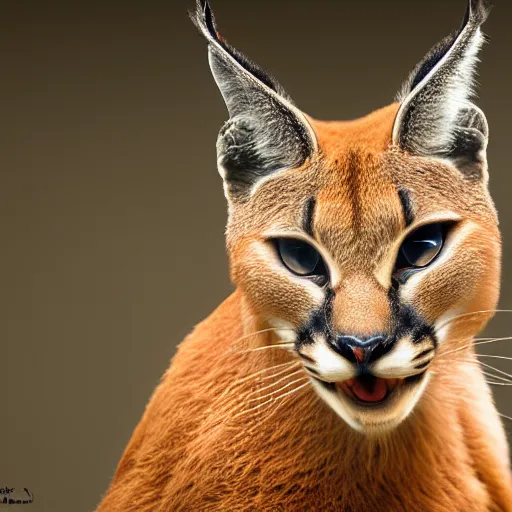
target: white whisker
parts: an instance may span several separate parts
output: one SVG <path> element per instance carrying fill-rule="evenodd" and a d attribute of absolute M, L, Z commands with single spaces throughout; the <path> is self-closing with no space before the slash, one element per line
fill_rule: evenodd
<path fill-rule="evenodd" d="M 282 343 L 280 344 L 276 344 L 259 347 L 248 349 L 242 352 L 242 353 L 249 352 L 253 352 L 265 350 L 275 348 L 279 348 L 287 350 L 293 350 L 295 345 L 294 343 Z"/>
<path fill-rule="evenodd" d="M 293 366 L 291 366 L 280 371 L 274 374 L 264 376 L 256 380 L 259 382 L 262 382 L 271 379 L 275 378 L 291 370 L 296 366 L 300 364 L 298 361 L 293 361 Z M 288 376 L 292 376 L 295 372 L 291 372 L 293 373 L 288 374 Z"/>
<path fill-rule="evenodd" d="M 497 355 L 481 354 L 477 354 L 478 357 L 486 357 L 500 359 L 507 360 L 511 360 L 512 362 L 512 357 L 503 356 Z"/>
<path fill-rule="evenodd" d="M 259 409 L 272 402 L 274 402 L 296 391 L 309 384 L 309 378 L 307 382 L 293 390 L 291 390 L 284 394 L 278 397 L 272 396 L 274 394 L 269 394 L 270 398 L 264 402 L 261 403 L 249 409 L 244 410 L 234 415 L 233 418 L 237 418 Z M 264 396 L 260 398 L 265 398 Z M 297 382 L 301 380 L 295 381 Z"/>
<path fill-rule="evenodd" d="M 481 361 L 478 361 L 479 364 L 499 373 L 508 377 L 512 379 L 512 375 L 494 367 L 485 363 Z"/>
<path fill-rule="evenodd" d="M 512 421 L 512 417 L 510 417 L 501 413 L 498 412 L 499 416 L 500 416 L 511 421 Z"/>
<path fill-rule="evenodd" d="M 296 383 L 304 381 L 304 379 L 309 379 L 309 378 L 305 376 L 298 379 L 297 379 L 283 386 L 277 390 L 271 392 L 265 395 L 247 400 L 247 402 L 251 402 L 258 401 L 277 394 L 283 390 L 288 388 Z M 262 388 L 265 389 L 267 388 Z M 260 391 L 262 390 L 257 390 Z"/>
<path fill-rule="evenodd" d="M 228 350 L 234 351 L 235 350 L 234 345 L 238 344 L 239 342 L 251 337 L 264 333 L 269 332 L 274 332 L 280 330 L 294 331 L 294 329 L 290 328 L 274 328 L 270 327 L 272 328 L 268 328 L 253 332 L 242 336 L 233 342 Z"/>
<path fill-rule="evenodd" d="M 283 398 L 287 397 L 288 396 L 297 392 L 305 387 L 310 385 L 309 379 L 308 381 L 303 384 L 292 390 L 288 391 L 274 400 L 277 402 L 281 402 Z M 278 406 L 281 405 L 280 403 Z"/>
<path fill-rule="evenodd" d="M 512 386 L 512 382 L 507 383 L 501 382 L 491 381 L 487 379 L 485 379 L 486 381 L 489 385 L 506 386 Z"/>
<path fill-rule="evenodd" d="M 472 344 L 468 344 L 461 347 L 456 348 L 449 351 L 440 353 L 437 358 L 437 360 L 443 359 L 445 357 L 449 355 L 466 349 L 470 347 L 471 345 Z"/>
<path fill-rule="evenodd" d="M 446 356 L 466 349 L 472 346 L 482 345 L 496 342 L 500 341 L 511 340 L 512 337 L 503 337 L 499 338 L 478 338 L 474 341 L 467 344 L 461 347 L 456 348 L 449 351 L 440 353 L 437 359 L 441 359 Z"/>
<path fill-rule="evenodd" d="M 261 388 L 255 389 L 255 390 L 251 392 L 251 394 L 260 393 L 258 392 L 264 391 L 273 387 L 274 387 L 281 382 L 300 373 L 302 373 L 302 369 L 299 369 L 295 371 L 282 377 L 274 382 Z"/>
<path fill-rule="evenodd" d="M 272 367 L 265 368 L 249 375 L 241 378 L 235 381 L 235 384 L 243 383 L 269 371 L 274 370 L 279 368 L 288 367 L 275 374 L 266 377 L 275 377 L 293 368 L 291 367 L 293 366 L 301 364 L 297 361 L 290 361 L 285 363 L 279 364 Z"/>
<path fill-rule="evenodd" d="M 436 332 L 439 332 L 442 328 L 458 319 L 465 317 L 488 313 L 512 313 L 512 310 L 501 310 L 495 309 L 497 310 L 484 310 L 472 312 L 465 313 L 461 314 L 449 319 L 444 322 L 438 327 L 436 328 Z"/>
<path fill-rule="evenodd" d="M 481 345 L 507 340 L 512 340 L 512 337 L 501 337 L 499 338 L 490 338 L 482 341 L 478 341 L 474 342 L 474 346 Z"/>
<path fill-rule="evenodd" d="M 486 376 L 503 381 L 512 384 L 512 380 L 511 380 L 508 378 L 493 374 L 494 373 L 487 372 L 483 370 L 482 369 L 482 373 Z"/>

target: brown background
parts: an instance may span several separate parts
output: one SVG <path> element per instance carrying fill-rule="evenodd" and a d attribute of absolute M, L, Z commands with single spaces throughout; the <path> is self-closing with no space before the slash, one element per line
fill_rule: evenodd
<path fill-rule="evenodd" d="M 123 449 L 179 340 L 230 292 L 223 241 L 226 212 L 220 179 L 215 168 L 215 138 L 227 114 L 207 67 L 205 46 L 185 15 L 193 0 L 74 2 L 4 0 L 0 6 L 0 158 L 1 168 L 0 201 L 1 228 L 0 335 L 1 351 L 0 486 L 27 486 L 36 496 L 30 511 L 91 511 L 106 488 Z M 405 75 L 432 44 L 458 26 L 465 7 L 465 0 L 413 1 L 386 0 L 214 1 L 220 27 L 230 41 L 277 75 L 302 109 L 317 118 L 352 119 L 390 102 Z M 505 243 L 502 307 L 512 307 L 511 267 L 512 215 L 510 162 L 511 2 L 498 1 L 486 31 L 493 39 L 483 52 L 481 102 L 491 126 L 491 186 L 500 214 Z M 493 334 L 510 335 L 510 316 L 501 313 L 489 329 Z M 500 387 L 497 402 L 502 413 L 512 415 L 511 392 Z M 512 356 L 512 345 L 504 341 L 485 350 Z"/>

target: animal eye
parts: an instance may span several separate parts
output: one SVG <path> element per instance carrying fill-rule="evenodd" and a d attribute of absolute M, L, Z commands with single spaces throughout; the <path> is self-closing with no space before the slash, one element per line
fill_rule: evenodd
<path fill-rule="evenodd" d="M 326 276 L 326 269 L 323 261 L 317 250 L 309 244 L 303 241 L 295 239 L 290 239 L 282 238 L 275 241 L 277 250 L 281 260 L 286 267 L 293 273 L 300 276 Z"/>
<path fill-rule="evenodd" d="M 443 246 L 446 229 L 445 225 L 440 223 L 436 223 L 423 226 L 417 229 L 406 238 L 402 244 L 400 249 L 396 267 L 397 270 L 408 268 L 423 268 L 430 264 L 440 253 Z"/>

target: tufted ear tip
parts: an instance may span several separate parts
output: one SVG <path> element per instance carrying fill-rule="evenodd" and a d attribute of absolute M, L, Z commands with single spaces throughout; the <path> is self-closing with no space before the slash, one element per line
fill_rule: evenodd
<path fill-rule="evenodd" d="M 211 71 L 227 107 L 230 119 L 226 123 L 219 136 L 217 147 L 219 170 L 226 184 L 226 189 L 232 198 L 244 198 L 250 195 L 260 181 L 273 173 L 302 164 L 312 153 L 316 146 L 315 134 L 304 115 L 296 108 L 275 78 L 246 57 L 218 34 L 214 15 L 207 0 L 197 0 L 195 11 L 190 14 L 192 20 L 208 43 L 208 55 Z"/>
<path fill-rule="evenodd" d="M 486 152 L 488 132 L 487 123 L 483 112 L 473 104 L 478 54 L 485 38 L 481 31 L 481 26 L 489 16 L 490 6 L 485 0 L 469 0 L 462 25 L 459 30 L 444 39 L 429 52 L 408 77 L 398 97 L 400 105 L 393 129 L 393 142 L 411 154 L 450 160 L 466 175 L 476 179 L 479 173 L 485 177 L 487 169 Z"/>
<path fill-rule="evenodd" d="M 193 23 L 204 36 L 209 40 L 219 41 L 219 36 L 217 32 L 214 14 L 207 0 L 196 0 L 196 7 L 195 11 L 190 11 L 189 15 Z"/>
<path fill-rule="evenodd" d="M 469 0 L 466 16 L 467 19 L 472 20 L 477 24 L 480 25 L 484 23 L 488 17 L 492 8 L 492 6 L 490 2 L 486 0 Z"/>

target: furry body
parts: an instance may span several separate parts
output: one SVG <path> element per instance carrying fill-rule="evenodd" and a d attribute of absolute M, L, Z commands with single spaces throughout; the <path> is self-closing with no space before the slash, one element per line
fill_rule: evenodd
<path fill-rule="evenodd" d="M 508 446 L 488 388 L 478 366 L 458 360 L 447 372 L 442 362 L 412 415 L 395 430 L 379 438 L 368 437 L 352 430 L 307 387 L 281 400 L 250 411 L 268 399 L 258 399 L 269 391 L 257 391 L 282 378 L 283 374 L 270 378 L 255 373 L 293 360 L 289 355 L 266 350 L 251 353 L 246 350 L 269 345 L 277 340 L 269 333 L 243 337 L 259 330 L 258 320 L 247 305 L 242 291 L 236 291 L 181 344 L 177 354 L 154 394 L 122 458 L 113 481 L 98 511 L 184 511 L 211 510 L 228 511 L 247 510 L 387 512 L 413 511 L 422 512 L 512 512 L 512 485 L 508 461 Z M 327 126 L 326 139 L 340 148 L 340 129 L 347 131 L 347 144 L 355 137 L 368 148 L 372 139 L 375 151 L 387 142 L 382 125 L 389 124 L 397 107 L 393 106 L 357 123 Z"/>
<path fill-rule="evenodd" d="M 244 408 L 242 402 L 247 392 L 246 385 L 236 382 L 262 368 L 282 363 L 286 356 L 276 357 L 264 351 L 258 355 L 236 354 L 240 350 L 255 343 L 237 343 L 248 320 L 241 295 L 236 293 L 227 300 L 184 341 L 153 397 L 123 457 L 100 511 L 196 511 L 200 510 L 239 511 L 280 511 L 435 512 L 502 512 L 512 510 L 512 495 L 508 470 L 507 447 L 485 382 L 473 364 L 459 367 L 450 379 L 433 377 L 429 389 L 412 416 L 397 429 L 383 439 L 371 439 L 350 429 L 308 388 L 255 413 L 235 418 Z M 218 349 L 215 356 L 207 349 L 214 341 Z M 265 344 L 269 341 L 261 334 L 257 343 Z M 469 381 L 474 384 L 469 388 L 464 384 Z"/>
<path fill-rule="evenodd" d="M 211 511 L 478 512 L 512 512 L 512 482 L 507 441 L 487 383 L 475 356 L 473 339 L 493 314 L 499 295 L 501 244 L 496 212 L 487 188 L 487 120 L 472 100 L 474 67 L 483 38 L 480 28 L 488 12 L 481 0 L 470 0 L 461 29 L 435 47 L 414 70 L 395 103 L 354 122 L 317 122 L 296 108 L 276 81 L 220 38 L 208 2 L 199 0 L 194 20 L 208 42 L 210 67 L 231 115 L 218 136 L 218 165 L 228 203 L 227 245 L 232 279 L 238 289 L 184 341 L 151 400 L 125 452 L 99 511 Z M 297 252 L 284 255 L 280 246 L 285 242 Z M 426 226 L 438 235 L 421 235 Z M 317 258 L 308 271 L 308 257 Z"/>

